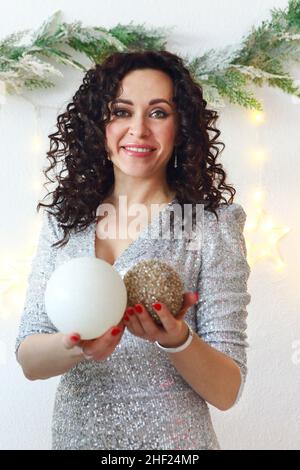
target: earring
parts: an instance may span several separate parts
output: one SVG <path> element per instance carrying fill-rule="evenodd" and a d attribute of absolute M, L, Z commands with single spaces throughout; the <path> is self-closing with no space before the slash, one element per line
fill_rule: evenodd
<path fill-rule="evenodd" d="M 177 153 L 175 150 L 174 164 L 174 168 L 177 168 Z"/>

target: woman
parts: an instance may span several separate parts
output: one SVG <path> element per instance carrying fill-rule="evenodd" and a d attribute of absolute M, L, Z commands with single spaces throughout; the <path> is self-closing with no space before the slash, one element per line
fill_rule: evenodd
<path fill-rule="evenodd" d="M 243 231 L 246 215 L 242 207 L 232 202 L 236 190 L 225 183 L 226 173 L 216 160 L 224 144 L 217 141 L 220 133 L 216 128 L 217 112 L 208 109 L 201 90 L 180 58 L 164 50 L 113 54 L 89 71 L 65 112 L 58 117 L 58 131 L 52 135 L 48 157 L 51 163 L 46 173 L 62 164 L 51 204 L 37 205 L 53 208 L 56 212 L 45 212 L 36 256 L 33 262 L 25 304 L 16 345 L 17 357 L 27 378 L 32 380 L 43 379 L 62 374 L 56 396 L 53 420 L 53 449 L 220 449 L 211 421 L 207 403 L 225 411 L 238 402 L 246 377 L 246 306 L 251 300 L 246 288 L 249 274 Z M 83 341 L 75 331 L 66 336 L 58 332 L 45 313 L 44 294 L 47 281 L 54 269 L 67 260 L 79 256 L 96 256 L 112 264 L 122 276 L 140 260 L 158 258 L 174 266 L 182 276 L 186 290 L 181 311 L 175 319 L 161 301 L 154 305 L 163 325 L 156 324 L 143 304 L 127 309 L 121 322 L 95 340 Z M 173 208 L 185 204 L 203 207 L 201 223 L 193 233 L 199 247 L 190 249 L 190 237 L 149 238 L 149 231 L 161 227 L 164 234 Z M 120 237 L 120 232 L 130 226 L 134 204 L 141 204 L 144 208 L 139 235 Z M 117 230 L 117 236 L 105 238 L 105 225 Z M 125 197 L 128 207 L 125 222 L 120 199 Z M 114 208 L 116 218 L 103 211 L 103 205 Z M 151 218 L 150 211 L 155 203 L 162 209 Z M 231 194 L 228 202 L 223 195 L 226 190 Z M 174 215 L 173 227 L 181 223 Z"/>

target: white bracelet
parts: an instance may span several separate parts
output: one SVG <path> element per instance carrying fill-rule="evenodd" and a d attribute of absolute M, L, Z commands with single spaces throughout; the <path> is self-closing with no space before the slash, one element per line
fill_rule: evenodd
<path fill-rule="evenodd" d="M 155 341 L 155 343 L 159 348 L 160 349 L 166 352 L 173 353 L 180 352 L 187 348 L 190 344 L 193 338 L 193 331 L 189 324 L 186 322 L 185 322 L 188 327 L 189 331 L 189 335 L 186 341 L 181 345 L 177 347 L 165 347 L 161 345 L 158 341 Z"/>

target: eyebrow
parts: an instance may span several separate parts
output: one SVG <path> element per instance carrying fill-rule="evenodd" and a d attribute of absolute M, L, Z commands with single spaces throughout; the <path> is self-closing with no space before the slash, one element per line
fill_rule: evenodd
<path fill-rule="evenodd" d="M 170 106 L 172 107 L 172 104 L 168 101 L 164 99 L 160 98 L 158 98 L 150 101 L 149 104 L 150 105 L 156 104 L 162 102 L 166 103 Z M 133 102 L 129 100 L 123 99 L 116 99 L 112 101 L 113 104 L 120 103 L 128 104 L 129 105 L 133 105 Z"/>

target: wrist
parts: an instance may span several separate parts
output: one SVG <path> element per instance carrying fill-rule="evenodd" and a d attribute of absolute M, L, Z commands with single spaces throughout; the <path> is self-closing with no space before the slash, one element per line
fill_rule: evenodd
<path fill-rule="evenodd" d="M 183 344 L 185 343 L 185 342 L 188 338 L 189 334 L 189 330 L 188 326 L 184 321 L 183 323 L 183 333 L 181 333 L 180 337 L 179 337 L 175 340 L 169 342 L 167 341 L 162 342 L 164 343 L 159 342 L 159 343 L 162 347 L 169 348 L 175 348 L 179 347 Z"/>
<path fill-rule="evenodd" d="M 189 325 L 184 321 L 184 323 L 186 326 L 186 331 L 185 335 L 181 341 L 177 341 L 177 343 L 170 344 L 169 342 L 168 346 L 166 343 L 162 344 L 157 341 L 155 343 L 161 350 L 172 353 L 175 352 L 179 352 L 187 348 L 190 344 L 193 338 L 193 331 Z"/>

